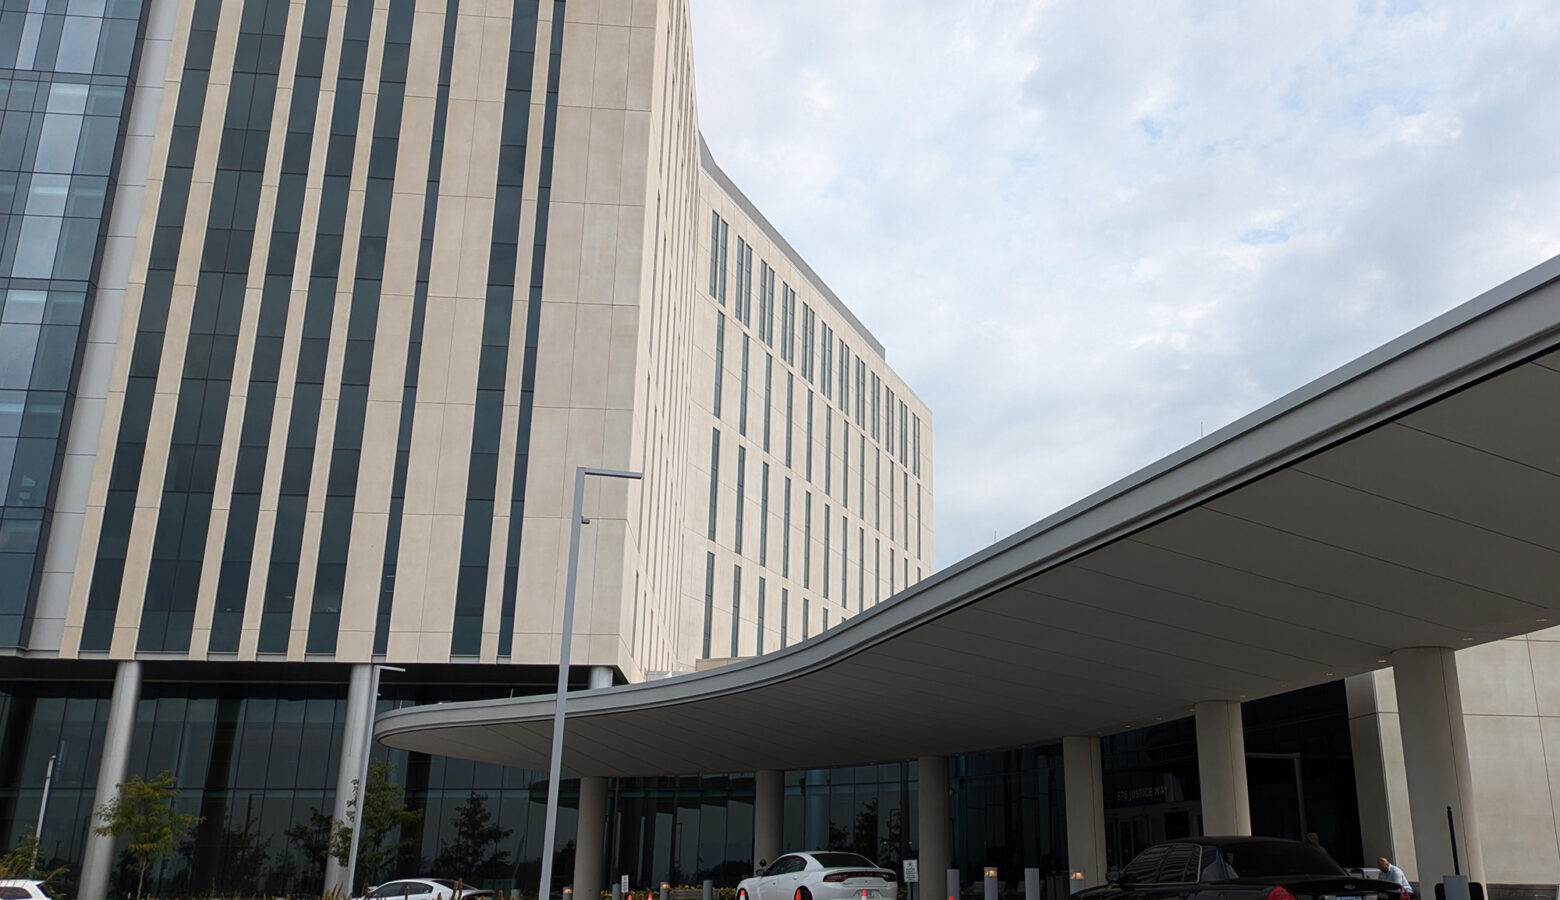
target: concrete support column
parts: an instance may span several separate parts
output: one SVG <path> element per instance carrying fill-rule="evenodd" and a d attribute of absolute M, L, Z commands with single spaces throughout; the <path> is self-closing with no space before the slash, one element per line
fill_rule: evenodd
<path fill-rule="evenodd" d="M 1242 717 L 1239 701 L 1204 701 L 1195 706 L 1195 718 L 1204 834 L 1211 835 L 1251 835 L 1251 827 Z"/>
<path fill-rule="evenodd" d="M 1456 827 L 1456 851 L 1461 872 L 1476 881 L 1485 881 L 1482 851 L 1474 809 L 1470 767 L 1455 654 L 1449 648 L 1412 648 L 1398 651 L 1392 655 L 1413 835 L 1420 880 L 1428 897 L 1431 886 L 1453 872 L 1453 849 L 1448 820 L 1448 807 Z"/>
<path fill-rule="evenodd" d="M 354 664 L 350 673 L 334 803 L 332 814 L 334 822 L 351 823 L 353 814 L 350 803 L 361 794 L 361 786 L 357 784 L 365 769 L 369 747 L 370 729 L 375 706 L 372 663 Z M 333 856 L 327 856 L 325 878 L 326 892 L 338 892 L 343 896 L 352 896 L 352 873 Z"/>
<path fill-rule="evenodd" d="M 1063 739 L 1063 762 L 1065 787 L 1068 864 L 1071 873 L 1082 875 L 1084 885 L 1090 887 L 1105 884 L 1106 870 L 1105 822 L 1103 808 L 1103 787 L 1100 739 L 1096 736 L 1068 736 Z"/>
<path fill-rule="evenodd" d="M 780 855 L 783 833 L 784 805 L 783 801 L 784 773 L 780 770 L 761 770 L 755 773 L 754 843 L 754 865 L 771 863 Z"/>
<path fill-rule="evenodd" d="M 920 897 L 924 900 L 941 900 L 948 896 L 947 871 L 950 865 L 949 791 L 948 758 L 939 756 L 918 758 L 918 866 L 920 878 Z"/>
<path fill-rule="evenodd" d="M 602 888 L 604 865 L 604 836 L 606 831 L 608 790 L 607 779 L 601 776 L 586 776 L 579 779 L 579 802 L 575 860 L 573 879 L 573 896 L 582 900 L 593 900 L 598 897 Z"/>
<path fill-rule="evenodd" d="M 100 765 L 93 801 L 93 814 L 90 820 L 94 828 L 100 823 L 96 811 L 113 800 L 118 794 L 118 786 L 127 776 L 128 757 L 141 690 L 142 671 L 141 662 L 128 660 L 119 662 L 116 673 Z M 103 900 L 107 896 L 110 871 L 114 856 L 115 842 L 113 838 L 99 835 L 89 828 L 86 837 L 80 882 L 77 897 L 81 900 Z"/>
<path fill-rule="evenodd" d="M 827 770 L 815 769 L 804 772 L 801 783 L 803 802 L 804 823 L 803 840 L 808 847 L 823 847 L 829 844 L 830 804 Z"/>
<path fill-rule="evenodd" d="M 614 686 L 614 669 L 609 666 L 593 666 L 589 668 L 588 681 L 588 688 L 594 690 Z"/>

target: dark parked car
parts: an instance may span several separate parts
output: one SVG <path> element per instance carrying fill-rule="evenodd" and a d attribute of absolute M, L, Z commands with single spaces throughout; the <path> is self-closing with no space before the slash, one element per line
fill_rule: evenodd
<path fill-rule="evenodd" d="M 1409 893 L 1394 882 L 1352 877 L 1323 850 L 1308 843 L 1272 838 L 1250 837 L 1198 837 L 1157 844 L 1142 851 L 1108 884 L 1074 894 L 1075 900 L 1409 900 Z"/>

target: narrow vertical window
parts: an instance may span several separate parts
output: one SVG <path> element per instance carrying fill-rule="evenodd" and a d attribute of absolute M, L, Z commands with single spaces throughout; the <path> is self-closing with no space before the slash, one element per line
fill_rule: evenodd
<path fill-rule="evenodd" d="M 762 478 L 760 492 L 760 500 L 761 506 L 758 560 L 761 567 L 767 565 L 767 538 L 769 511 L 769 496 L 770 468 L 768 462 L 762 462 Z"/>
<path fill-rule="evenodd" d="M 848 517 L 842 513 L 841 517 L 840 540 L 841 557 L 840 574 L 840 594 L 839 601 L 842 608 L 848 608 L 848 551 L 849 547 L 848 532 Z"/>
<path fill-rule="evenodd" d="M 858 611 L 863 611 L 865 603 L 865 574 L 866 570 L 865 559 L 865 534 L 864 527 L 858 527 Z"/>
<path fill-rule="evenodd" d="M 730 656 L 734 658 L 739 656 L 739 633 L 741 610 L 741 565 L 733 565 L 732 594 L 732 621 L 730 637 Z"/>
<path fill-rule="evenodd" d="M 895 537 L 895 531 L 896 513 L 895 509 L 896 501 L 896 480 L 894 476 L 894 467 L 891 456 L 890 461 L 888 482 L 890 514 L 889 519 L 889 536 L 892 541 Z"/>
<path fill-rule="evenodd" d="M 881 538 L 875 538 L 874 543 L 874 605 L 881 603 L 882 572 L 881 569 Z"/>
<path fill-rule="evenodd" d="M 765 607 L 766 603 L 765 592 L 766 586 L 764 577 L 759 577 L 757 583 L 757 606 L 756 610 L 757 618 L 755 632 L 755 655 L 762 655 L 765 651 Z"/>
<path fill-rule="evenodd" d="M 724 337 L 726 316 L 722 313 L 718 313 L 715 351 L 714 374 L 713 415 L 718 419 L 722 416 L 723 375 L 724 371 Z"/>
<path fill-rule="evenodd" d="M 783 650 L 788 644 L 788 621 L 789 617 L 788 598 L 788 589 L 782 587 L 781 592 L 780 646 Z"/>
<path fill-rule="evenodd" d="M 875 460 L 874 469 L 874 529 L 881 531 L 882 527 L 881 507 L 882 495 L 881 459 L 882 455 L 881 450 L 874 448 L 874 455 Z M 713 533 L 713 507 L 711 517 L 711 528 Z"/>
<path fill-rule="evenodd" d="M 714 577 L 715 557 L 713 552 L 707 552 L 707 557 L 705 587 L 705 604 L 702 640 L 702 657 L 710 658 L 711 648 L 714 593 Z"/>
<path fill-rule="evenodd" d="M 859 357 L 856 362 L 856 409 L 855 416 L 858 427 L 865 428 L 865 399 L 866 393 L 865 362 Z"/>
<path fill-rule="evenodd" d="M 812 495 L 811 491 L 805 491 L 804 496 L 803 552 L 802 569 L 802 585 L 804 589 L 810 588 L 811 515 L 812 507 Z"/>
<path fill-rule="evenodd" d="M 712 429 L 712 444 L 710 464 L 710 481 L 707 538 L 712 541 L 716 538 L 718 498 L 718 480 L 720 433 L 718 429 Z"/>
<path fill-rule="evenodd" d="M 810 637 L 810 600 L 804 597 L 802 601 L 802 626 L 803 632 L 802 637 L 804 641 Z"/>
<path fill-rule="evenodd" d="M 912 469 L 915 476 L 919 478 L 921 474 L 920 467 L 920 460 L 921 456 L 920 447 L 920 421 L 917 414 L 913 419 L 912 440 L 913 438 L 912 459 Z"/>
<path fill-rule="evenodd" d="M 763 420 L 763 449 L 767 454 L 771 449 L 772 391 L 773 356 L 766 353 L 764 383 Z"/>
<path fill-rule="evenodd" d="M 909 466 L 908 455 L 908 411 L 905 402 L 901 400 L 899 406 L 899 447 L 901 465 Z"/>
<path fill-rule="evenodd" d="M 793 467 L 794 402 L 794 375 L 787 371 L 786 376 L 787 383 L 786 388 L 786 423 L 785 446 L 785 463 L 788 468 Z"/>
<path fill-rule="evenodd" d="M 805 461 L 805 477 L 810 483 L 813 479 L 813 445 L 814 393 L 808 389 L 807 397 L 805 439 L 806 456 Z"/>
<path fill-rule="evenodd" d="M 719 266 L 718 289 L 718 301 L 723 307 L 726 303 L 727 265 L 728 237 L 729 226 L 725 220 L 721 219 L 719 232 Z"/>
<path fill-rule="evenodd" d="M 821 335 L 820 381 L 821 391 L 826 399 L 833 399 L 833 331 L 827 324 L 822 324 L 820 329 Z"/>
<path fill-rule="evenodd" d="M 916 489 L 916 555 L 918 559 L 924 559 L 924 552 L 923 539 L 924 529 L 922 515 L 922 499 L 921 485 L 917 482 Z"/>
<path fill-rule="evenodd" d="M 718 259 L 721 220 L 719 214 L 712 210 L 711 217 L 710 264 L 709 294 L 713 297 L 719 297 L 718 284 L 720 271 Z"/>
<path fill-rule="evenodd" d="M 825 443 L 824 466 L 824 493 L 828 496 L 832 491 L 832 410 L 825 404 Z"/>
<path fill-rule="evenodd" d="M 842 337 L 839 342 L 838 379 L 838 395 L 837 400 L 844 416 L 848 418 L 850 414 L 849 391 L 851 360 L 851 351 Z"/>
<path fill-rule="evenodd" d="M 885 406 L 885 421 L 886 425 L 883 440 L 884 446 L 891 458 L 894 454 L 894 410 L 895 402 L 893 390 L 885 388 L 886 401 Z"/>
<path fill-rule="evenodd" d="M 747 432 L 750 343 L 750 339 L 745 333 L 742 337 L 742 346 L 740 376 L 739 413 L 739 434 L 745 436 Z"/>
<path fill-rule="evenodd" d="M 737 554 L 741 554 L 743 549 L 745 477 L 745 452 L 746 448 L 739 443 L 737 455 L 736 486 L 734 520 L 735 529 L 734 540 L 734 550 Z"/>
<path fill-rule="evenodd" d="M 889 552 L 889 560 L 890 598 L 897 591 L 896 581 L 896 574 L 895 567 L 896 551 L 891 544 Z"/>
<path fill-rule="evenodd" d="M 866 511 L 865 504 L 865 445 L 866 437 L 864 433 L 859 436 L 859 449 L 858 460 L 859 472 L 858 485 L 859 489 L 858 504 L 859 515 L 864 519 Z"/>
<path fill-rule="evenodd" d="M 871 377 L 871 435 L 874 441 L 880 440 L 880 404 L 881 382 L 877 374 L 873 373 Z"/>
<path fill-rule="evenodd" d="M 831 525 L 831 511 L 829 506 L 826 502 L 823 506 L 823 551 L 821 580 L 823 597 L 828 600 L 830 587 Z"/>
<path fill-rule="evenodd" d="M 791 505 L 792 485 L 790 477 L 786 477 L 784 481 L 783 500 L 782 555 L 782 577 L 789 578 L 790 545 L 791 529 Z"/>
<path fill-rule="evenodd" d="M 910 506 L 909 475 L 907 471 L 902 473 L 903 485 L 903 523 L 902 538 L 904 546 L 908 553 L 910 546 Z"/>
<path fill-rule="evenodd" d="M 849 457 L 849 443 L 848 417 L 842 415 L 842 437 L 841 496 L 842 509 L 848 509 L 848 477 L 850 468 Z"/>

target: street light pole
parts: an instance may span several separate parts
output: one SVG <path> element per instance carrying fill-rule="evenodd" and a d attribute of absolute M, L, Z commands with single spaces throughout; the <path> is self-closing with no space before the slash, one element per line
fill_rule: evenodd
<path fill-rule="evenodd" d="M 49 756 L 34 836 L 35 840 L 31 865 L 36 868 L 38 857 L 41 847 L 42 833 L 57 756 L 58 754 Z"/>
<path fill-rule="evenodd" d="M 568 689 L 569 668 L 579 552 L 586 478 L 590 476 L 642 480 L 643 473 L 592 468 L 581 466 L 576 468 L 575 491 L 571 522 L 570 544 L 554 717 L 539 893 L 539 900 L 549 900 L 556 832 L 558 799 L 564 731 L 566 694 Z"/>

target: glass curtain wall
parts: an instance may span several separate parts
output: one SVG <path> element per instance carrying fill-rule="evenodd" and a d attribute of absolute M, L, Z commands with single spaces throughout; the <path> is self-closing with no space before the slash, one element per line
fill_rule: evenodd
<path fill-rule="evenodd" d="M 111 207 L 142 24 L 143 0 L 80 2 L 0 1 L 0 585 L 0 646 L 24 646 L 28 637 L 89 317 L 97 286 L 99 259 Z"/>

